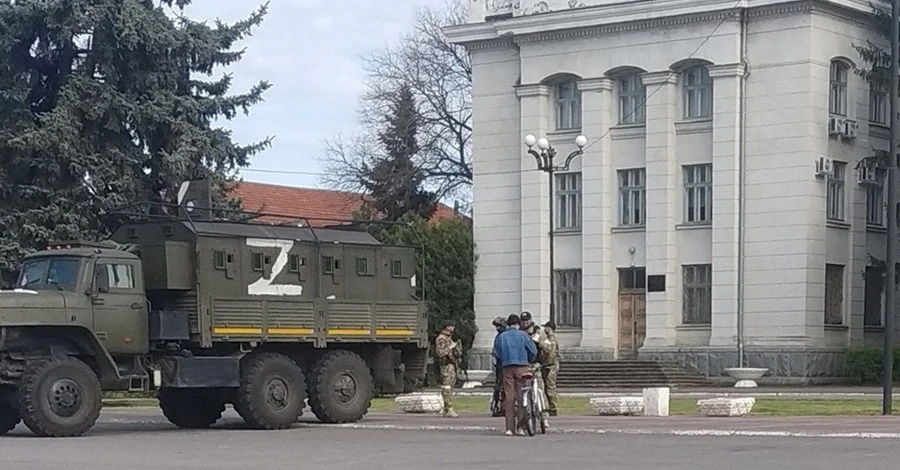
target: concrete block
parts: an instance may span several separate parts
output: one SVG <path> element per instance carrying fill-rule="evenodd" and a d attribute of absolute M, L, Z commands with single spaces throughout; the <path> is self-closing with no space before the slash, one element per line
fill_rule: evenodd
<path fill-rule="evenodd" d="M 755 403 L 755 398 L 751 397 L 744 397 L 736 398 L 717 398 L 698 400 L 697 404 L 700 413 L 710 417 L 732 417 L 743 416 L 750 413 Z"/>
<path fill-rule="evenodd" d="M 644 410 L 644 401 L 642 397 L 595 397 L 590 399 L 590 403 L 593 409 L 601 416 L 635 416 L 643 414 Z"/>
<path fill-rule="evenodd" d="M 667 386 L 660 388 L 644 388 L 643 390 L 644 416 L 663 417 L 669 416 L 669 394 L 670 390 Z"/>
<path fill-rule="evenodd" d="M 402 395 L 395 398 L 395 402 L 404 412 L 411 413 L 435 413 L 440 412 L 443 408 L 443 398 L 438 394 L 410 394 L 408 395 Z"/>

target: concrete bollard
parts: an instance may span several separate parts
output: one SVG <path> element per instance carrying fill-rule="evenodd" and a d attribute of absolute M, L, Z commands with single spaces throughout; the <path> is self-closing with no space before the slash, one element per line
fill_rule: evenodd
<path fill-rule="evenodd" d="M 669 393 L 670 389 L 667 387 L 660 388 L 643 388 L 644 416 L 653 417 L 665 417 L 669 416 Z"/>

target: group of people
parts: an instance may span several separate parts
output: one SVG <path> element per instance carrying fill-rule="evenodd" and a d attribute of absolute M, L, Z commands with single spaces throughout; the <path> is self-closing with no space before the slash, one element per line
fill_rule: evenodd
<path fill-rule="evenodd" d="M 507 318 L 497 317 L 492 324 L 498 332 L 494 342 L 493 354 L 495 365 L 495 396 L 500 395 L 503 404 L 502 410 L 505 420 L 507 436 L 521 433 L 520 424 L 516 422 L 516 408 L 519 396 L 518 392 L 524 384 L 523 375 L 530 373 L 547 398 L 547 411 L 550 416 L 556 416 L 558 412 L 558 399 L 556 391 L 556 381 L 559 365 L 559 352 L 555 334 L 555 325 L 549 321 L 542 327 L 534 322 L 530 312 L 524 311 L 521 315 L 511 314 Z"/>
<path fill-rule="evenodd" d="M 518 393 L 524 382 L 523 375 L 530 372 L 547 398 L 547 411 L 550 416 L 556 416 L 558 411 L 558 398 L 556 388 L 556 381 L 559 365 L 559 351 L 555 333 L 556 327 L 551 321 L 542 326 L 533 321 L 532 314 L 526 310 L 519 315 L 511 314 L 507 318 L 497 317 L 493 322 L 497 334 L 494 341 L 493 354 L 495 373 L 495 399 L 499 395 L 503 402 L 502 413 L 505 417 L 507 436 L 522 432 L 515 418 Z M 459 417 L 453 406 L 453 387 L 456 381 L 462 354 L 461 343 L 452 339 L 455 328 L 452 322 L 445 322 L 435 341 L 435 351 L 439 362 L 441 374 L 441 393 L 443 401 L 442 416 L 454 418 Z"/>

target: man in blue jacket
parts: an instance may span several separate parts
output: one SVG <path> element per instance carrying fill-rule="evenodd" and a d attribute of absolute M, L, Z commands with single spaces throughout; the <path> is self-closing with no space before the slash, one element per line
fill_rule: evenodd
<path fill-rule="evenodd" d="M 502 370 L 504 396 L 504 410 L 506 429 L 506 435 L 514 435 L 516 431 L 516 417 L 515 408 L 518 401 L 518 392 L 523 384 L 522 375 L 529 372 L 529 364 L 534 361 L 537 355 L 537 351 L 534 341 L 525 333 L 519 329 L 520 323 L 519 317 L 514 314 L 508 317 L 506 329 L 495 338 L 494 347 L 494 353 L 497 364 Z"/>

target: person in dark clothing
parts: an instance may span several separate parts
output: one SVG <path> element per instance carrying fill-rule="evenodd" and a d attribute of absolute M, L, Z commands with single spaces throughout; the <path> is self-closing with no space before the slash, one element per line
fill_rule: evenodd
<path fill-rule="evenodd" d="M 529 372 L 529 364 L 534 361 L 537 355 L 537 348 L 531 338 L 525 333 L 519 330 L 520 320 L 518 316 L 514 314 L 508 317 L 506 329 L 495 338 L 494 347 L 494 355 L 498 365 L 502 369 L 504 398 L 504 409 L 506 429 L 506 435 L 515 435 L 517 426 L 515 410 L 518 400 L 518 391 L 523 385 L 522 375 Z"/>
<path fill-rule="evenodd" d="M 493 393 L 490 405 L 492 417 L 498 417 L 503 416 L 502 369 L 495 360 L 493 365 L 494 381 Z M 506 317 L 498 316 L 493 320 L 492 325 L 496 330 L 498 335 L 506 329 L 507 319 Z"/>

